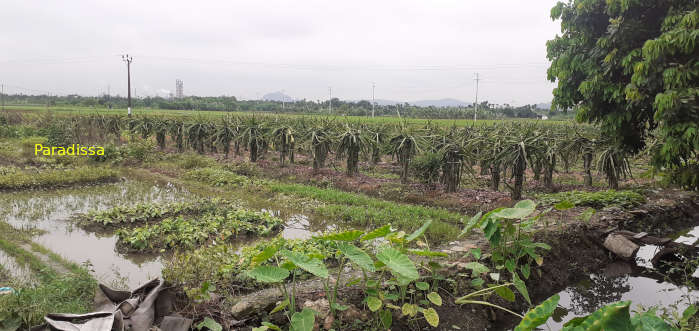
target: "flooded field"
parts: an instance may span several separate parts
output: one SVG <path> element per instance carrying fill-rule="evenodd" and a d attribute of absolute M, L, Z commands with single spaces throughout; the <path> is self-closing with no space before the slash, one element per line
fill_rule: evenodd
<path fill-rule="evenodd" d="M 105 210 L 118 205 L 131 205 L 148 202 L 157 203 L 179 202 L 195 199 L 196 195 L 181 187 L 168 183 L 139 180 L 125 180 L 117 183 L 88 186 L 77 188 L 0 193 L 0 221 L 4 221 L 18 229 L 29 229 L 38 230 L 34 241 L 70 261 L 87 265 L 101 282 L 133 287 L 140 285 L 152 278 L 160 276 L 165 256 L 155 254 L 133 253 L 125 254 L 116 250 L 117 237 L 113 232 L 87 231 L 75 225 L 70 219 L 91 210 Z M 321 225 L 312 226 L 313 219 L 306 215 L 267 204 L 261 209 L 287 221 L 281 233 L 287 239 L 308 239 L 316 232 Z M 12 258 L 1 252 L 2 265 L 16 278 L 27 278 L 31 273 L 23 268 L 15 267 Z M 247 201 L 239 201 L 243 205 L 263 206 L 264 202 L 249 196 Z M 259 238 L 242 238 L 235 243 L 239 245 L 252 243 Z"/>

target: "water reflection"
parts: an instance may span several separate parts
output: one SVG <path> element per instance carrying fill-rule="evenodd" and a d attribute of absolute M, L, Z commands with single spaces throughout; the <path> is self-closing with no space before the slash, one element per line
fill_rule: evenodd
<path fill-rule="evenodd" d="M 133 181 L 127 181 L 118 183 L 70 189 L 0 193 L 0 219 L 17 228 L 35 228 L 45 231 L 33 240 L 61 256 L 78 263 L 88 263 L 99 280 L 106 282 L 120 281 L 131 287 L 141 284 L 151 278 L 159 276 L 162 268 L 161 258 L 153 255 L 125 255 L 116 251 L 116 237 L 112 234 L 91 233 L 75 227 L 67 220 L 73 215 L 95 209 L 102 210 L 123 204 L 129 205 L 144 202 L 164 202 L 183 201 L 192 197 L 187 191 L 170 184 L 158 185 Z"/>
<path fill-rule="evenodd" d="M 606 267 L 601 274 L 593 274 L 576 285 L 567 288 L 559 293 L 560 297 L 559 306 L 546 324 L 540 329 L 545 330 L 547 325 L 550 330 L 560 330 L 566 322 L 574 318 L 587 315 L 606 305 L 621 301 L 632 300 L 632 308 L 639 306 L 648 307 L 655 306 L 672 307 L 681 312 L 692 303 L 699 302 L 699 291 L 691 290 L 684 286 L 680 286 L 631 273 L 633 266 L 625 263 L 613 263 Z"/>

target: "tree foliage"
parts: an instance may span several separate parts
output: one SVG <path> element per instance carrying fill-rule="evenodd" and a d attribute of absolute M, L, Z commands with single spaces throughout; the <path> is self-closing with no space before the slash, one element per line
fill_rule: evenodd
<path fill-rule="evenodd" d="M 561 20 L 562 34 L 547 43 L 548 57 L 552 62 L 547 77 L 558 84 L 554 91 L 553 107 L 577 110 L 577 120 L 600 123 L 605 134 L 615 138 L 617 144 L 631 152 L 637 152 L 645 146 L 650 135 L 656 135 L 663 144 L 657 144 L 652 152 L 655 166 L 679 169 L 696 166 L 699 146 L 699 108 L 697 104 L 699 65 L 696 54 L 696 44 L 698 36 L 696 2 L 691 0 L 570 0 L 565 3 L 560 1 L 551 11 L 552 18 Z"/>

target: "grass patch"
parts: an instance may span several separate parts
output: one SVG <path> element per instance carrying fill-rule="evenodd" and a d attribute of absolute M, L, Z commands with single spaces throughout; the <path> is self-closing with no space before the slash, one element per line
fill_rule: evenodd
<path fill-rule="evenodd" d="M 76 184 L 107 181 L 116 179 L 118 175 L 117 171 L 107 168 L 85 167 L 80 167 L 72 169 L 51 169 L 36 171 L 38 170 L 22 170 L 18 168 L 6 168 L 4 172 L 0 175 L 0 190 L 4 189 L 8 190 L 41 188 L 50 187 L 63 186 Z"/>
<path fill-rule="evenodd" d="M 577 191 L 570 191 L 555 193 L 537 195 L 537 200 L 543 205 L 552 205 L 564 201 L 570 202 L 577 206 L 588 206 L 596 208 L 602 208 L 610 206 L 617 206 L 627 208 L 635 207 L 645 202 L 645 198 L 640 194 L 636 192 L 628 190 L 617 191 L 613 190 L 608 190 L 604 191 L 593 192 Z"/>
<path fill-rule="evenodd" d="M 214 186 L 228 186 L 226 185 L 242 186 L 250 181 L 247 177 L 239 175 L 231 171 L 210 167 L 192 170 L 185 173 L 184 178 L 201 182 Z"/>
<path fill-rule="evenodd" d="M 417 229 L 426 221 L 430 219 L 434 222 L 426 233 L 428 240 L 435 242 L 442 242 L 455 238 L 461 230 L 458 225 L 463 216 L 445 209 L 397 203 L 370 197 L 366 195 L 341 191 L 334 189 L 326 189 L 298 184 L 283 183 L 266 181 L 263 185 L 273 192 L 313 199 L 327 203 L 313 211 L 327 217 L 336 218 L 353 225 L 367 227 L 378 227 L 390 223 L 400 230 L 411 232 Z"/>
<path fill-rule="evenodd" d="M 43 316 L 49 313 L 85 313 L 90 311 L 92 307 L 92 302 L 97 284 L 86 269 L 67 262 L 55 254 L 51 253 L 43 247 L 34 243 L 30 244 L 33 250 L 48 256 L 52 260 L 66 266 L 72 273 L 61 275 L 46 265 L 35 255 L 19 246 L 19 242 L 27 239 L 26 234 L 18 230 L 14 230 L 8 223 L 0 222 L 0 227 L 5 238 L 0 238 L 0 248 L 15 259 L 19 265 L 26 266 L 32 270 L 37 281 L 35 285 L 17 284 L 9 283 L 17 291 L 13 294 L 0 296 L 0 312 L 4 313 L 0 318 L 4 318 L 6 322 L 11 320 L 18 321 L 23 328 L 29 329 L 29 327 L 43 322 Z"/>

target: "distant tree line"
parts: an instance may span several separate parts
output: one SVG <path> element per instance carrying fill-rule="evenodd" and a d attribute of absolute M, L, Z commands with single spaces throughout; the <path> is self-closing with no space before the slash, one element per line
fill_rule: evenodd
<path fill-rule="evenodd" d="M 266 100 L 239 100 L 232 96 L 206 97 L 188 96 L 183 98 L 146 97 L 131 99 L 135 108 L 181 110 L 231 111 L 305 114 L 330 114 L 329 101 L 320 101 L 298 100 L 286 102 Z M 73 95 L 61 96 L 35 95 L 5 95 L 5 103 L 9 105 L 32 105 L 67 106 L 102 108 L 125 108 L 127 104 L 126 98 L 121 96 L 109 96 L 105 95 L 97 97 Z M 432 106 L 424 107 L 404 103 L 389 105 L 376 105 L 374 111 L 376 116 L 398 116 L 412 118 L 443 119 L 473 119 L 475 109 L 473 106 L 461 107 L 436 107 Z M 485 100 L 478 107 L 478 119 L 515 118 L 536 118 L 549 113 L 548 110 L 537 109 L 535 105 L 494 107 Z M 350 116 L 371 116 L 372 110 L 372 103 L 366 100 L 358 101 L 344 101 L 337 98 L 332 98 L 332 114 Z"/>

